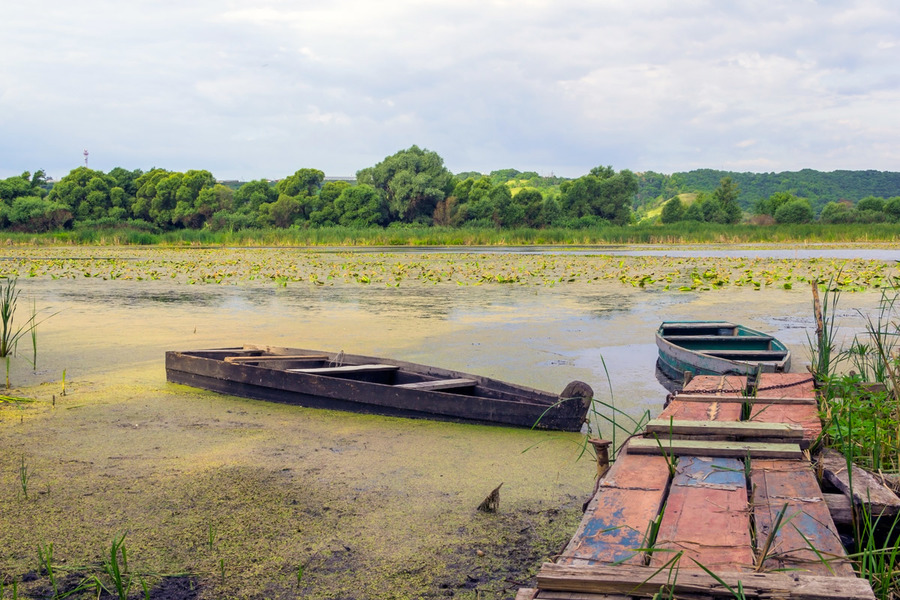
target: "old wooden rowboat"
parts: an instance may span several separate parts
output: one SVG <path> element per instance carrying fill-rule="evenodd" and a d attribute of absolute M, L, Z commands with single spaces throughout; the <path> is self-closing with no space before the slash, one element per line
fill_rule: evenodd
<path fill-rule="evenodd" d="M 659 352 L 658 366 L 663 373 L 672 379 L 681 380 L 687 370 L 694 375 L 708 375 L 729 374 L 750 375 L 758 372 L 784 372 L 790 370 L 790 352 L 786 346 L 772 336 L 741 325 L 718 321 L 668 321 L 661 324 L 656 335 L 656 342 Z"/>
<path fill-rule="evenodd" d="M 484 377 L 390 359 L 280 347 L 246 345 L 242 347 L 188 351 L 170 351 L 166 353 L 166 372 L 168 381 L 237 396 L 290 403 L 310 407 L 397 416 L 570 431 L 579 431 L 584 423 L 593 395 L 591 387 L 580 381 L 572 381 L 559 396 L 545 392 Z"/>

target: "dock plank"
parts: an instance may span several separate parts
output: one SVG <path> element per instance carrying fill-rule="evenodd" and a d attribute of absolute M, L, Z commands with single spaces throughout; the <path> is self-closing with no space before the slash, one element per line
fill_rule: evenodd
<path fill-rule="evenodd" d="M 589 503 L 578 529 L 558 559 L 558 563 L 573 565 L 603 562 L 623 562 L 627 564 L 643 564 L 644 554 L 636 550 L 646 545 L 645 539 L 650 523 L 656 519 L 664 499 L 669 479 L 669 473 L 666 461 L 662 456 L 637 455 L 630 452 L 630 442 L 600 482 L 596 493 Z"/>
<path fill-rule="evenodd" d="M 667 569 L 659 572 L 658 568 L 622 565 L 566 566 L 544 562 L 539 571 L 537 581 L 539 589 L 551 591 L 602 594 L 623 594 L 631 596 L 649 597 L 671 587 L 675 598 L 734 598 L 734 592 L 740 584 L 748 598 L 777 598 L 783 600 L 874 600 L 875 596 L 866 580 L 853 577 L 828 577 L 794 573 L 777 573 L 715 572 L 717 579 L 702 571 L 680 570 L 676 578 Z"/>
<path fill-rule="evenodd" d="M 801 447 L 806 449 L 821 436 L 821 421 L 817 405 L 813 404 L 804 405 L 800 404 L 775 404 L 764 402 L 752 402 L 749 407 L 751 422 L 779 423 L 788 424 L 802 428 L 803 432 Z"/>
<path fill-rule="evenodd" d="M 793 459 L 802 458 L 803 455 L 798 443 L 772 443 L 741 441 L 712 441 L 689 439 L 671 439 L 667 436 L 659 435 L 653 438 L 641 438 L 632 440 L 631 451 L 635 453 L 648 454 L 667 454 L 677 456 L 702 456 L 743 458 L 747 456 L 762 458 L 784 458 Z"/>
<path fill-rule="evenodd" d="M 757 388 L 757 396 L 774 397 L 804 397 L 815 398 L 815 387 L 813 377 L 808 373 L 761 373 Z"/>
<path fill-rule="evenodd" d="M 698 562 L 710 569 L 736 571 L 750 568 L 753 562 L 747 492 L 743 464 L 740 460 L 729 458 L 685 457 L 680 459 L 671 486 L 654 548 L 665 551 L 655 551 L 651 558 L 651 566 L 660 567 L 672 559 L 675 552 L 684 551 L 679 566 L 679 570 L 700 568 L 692 561 Z"/>
<path fill-rule="evenodd" d="M 817 402 L 815 398 L 808 397 L 762 396 L 752 397 L 733 394 L 733 395 L 712 396 L 722 403 L 735 403 L 739 404 L 747 402 L 754 403 L 761 403 L 765 402 L 773 404 L 796 404 L 817 406 Z M 711 395 L 707 394 L 696 394 L 680 393 L 673 398 L 683 402 L 709 402 Z"/>
<path fill-rule="evenodd" d="M 802 438 L 804 431 L 802 427 L 783 423 L 737 421 L 733 422 L 721 422 L 705 420 L 668 419 L 660 418 L 649 421 L 644 429 L 648 433 L 655 433 L 661 436 L 669 434 L 676 435 L 703 436 L 707 439 L 711 436 L 729 436 L 737 438 L 777 438 L 794 440 Z"/>
<path fill-rule="evenodd" d="M 850 562 L 847 558 L 811 464 L 805 461 L 769 460 L 751 460 L 752 503 L 759 547 L 763 547 L 779 512 L 787 505 L 781 527 L 775 534 L 764 565 L 768 569 L 796 569 L 819 575 L 855 576 Z M 827 565 L 812 548 L 810 544 L 826 559 Z"/>
<path fill-rule="evenodd" d="M 747 379 L 745 376 L 727 375 L 723 376 L 703 375 L 699 375 L 692 378 L 690 382 L 682 389 L 683 393 L 694 394 L 713 394 L 734 396 L 735 395 L 739 396 L 743 394 Z"/>
<path fill-rule="evenodd" d="M 704 402 L 682 402 L 676 396 L 661 413 L 659 418 L 667 420 L 671 418 L 678 420 L 697 421 L 739 421 L 741 417 L 741 403 L 723 403 L 707 397 Z"/>
<path fill-rule="evenodd" d="M 855 505 L 865 507 L 873 519 L 883 516 L 890 520 L 900 514 L 900 498 L 865 470 L 854 465 L 849 474 L 847 470 L 847 463 L 844 456 L 834 450 L 828 449 L 819 454 L 818 462 L 822 470 L 824 478 L 849 498 L 852 496 Z"/>

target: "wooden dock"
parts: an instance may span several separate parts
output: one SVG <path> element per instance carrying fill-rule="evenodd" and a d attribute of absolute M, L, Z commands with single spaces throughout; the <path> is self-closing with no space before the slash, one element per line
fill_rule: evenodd
<path fill-rule="evenodd" d="M 807 374 L 762 374 L 755 398 L 744 395 L 745 377 L 698 376 L 646 427 L 643 436 L 630 439 L 599 483 L 575 535 L 554 562 L 541 565 L 536 588 L 520 589 L 516 600 L 621 600 L 652 597 L 701 598 L 751 598 L 873 600 L 874 596 L 868 582 L 857 577 L 842 545 L 806 449 L 820 434 L 821 428 L 812 380 Z"/>

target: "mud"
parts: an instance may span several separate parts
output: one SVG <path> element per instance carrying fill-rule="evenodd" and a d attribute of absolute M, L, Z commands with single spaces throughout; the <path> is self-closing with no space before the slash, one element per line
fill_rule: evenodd
<path fill-rule="evenodd" d="M 594 465 L 581 455 L 582 436 L 336 413 L 233 398 L 165 383 L 163 351 L 255 342 L 388 356 L 496 377 L 556 392 L 573 378 L 590 382 L 601 401 L 631 415 L 660 410 L 666 392 L 653 376 L 655 328 L 662 319 L 730 318 L 774 333 L 796 352 L 795 369 L 802 369 L 811 318 L 807 291 L 734 289 L 674 294 L 638 288 L 615 281 L 519 286 L 492 284 L 464 287 L 451 280 L 406 282 L 401 288 L 344 282 L 327 285 L 246 281 L 238 285 L 192 285 L 184 281 L 37 276 L 20 278 L 22 314 L 54 315 L 39 325 L 35 367 L 30 339 L 23 339 L 11 364 L 12 395 L 36 399 L 30 403 L 0 402 L 0 580 L 9 589 L 15 580 L 20 598 L 48 597 L 51 577 L 39 564 L 38 549 L 53 544 L 53 567 L 59 588 L 68 591 L 94 576 L 109 586 L 103 567 L 113 539 L 124 534 L 133 597 L 167 598 L 508 598 L 518 586 L 530 584 L 541 562 L 556 553 L 574 531 L 593 482 Z M 876 306 L 880 292 L 849 294 L 839 316 L 852 328 L 860 323 L 856 309 Z M 500 512 L 489 516 L 474 509 L 502 481 Z M 93 588 L 69 597 L 97 597 Z"/>

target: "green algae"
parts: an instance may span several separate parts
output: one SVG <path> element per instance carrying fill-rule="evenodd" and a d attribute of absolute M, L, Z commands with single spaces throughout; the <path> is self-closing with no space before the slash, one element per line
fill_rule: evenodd
<path fill-rule="evenodd" d="M 85 391 L 77 386 L 54 407 L 43 400 L 28 406 L 29 419 L 0 422 L 4 451 L 0 455 L 0 503 L 14 508 L 0 516 L 0 575 L 13 580 L 35 568 L 35 547 L 52 542 L 61 565 L 97 566 L 112 537 L 127 533 L 130 567 L 156 585 L 167 575 L 191 574 L 199 578 L 200 597 L 411 598 L 470 590 L 503 590 L 511 581 L 526 580 L 540 562 L 561 546 L 577 522 L 584 493 L 590 487 L 591 465 L 577 462 L 568 446 L 554 443 L 548 433 L 357 415 L 236 399 L 173 385 L 150 387 L 116 385 Z M 16 498 L 13 475 L 18 457 L 10 448 L 24 447 L 32 474 L 33 499 Z M 505 482 L 500 515 L 486 516 L 474 511 L 478 503 L 500 480 Z M 523 455 L 521 450 L 538 442 L 546 442 Z M 302 564 L 305 572 L 298 586 L 296 572 Z"/>

